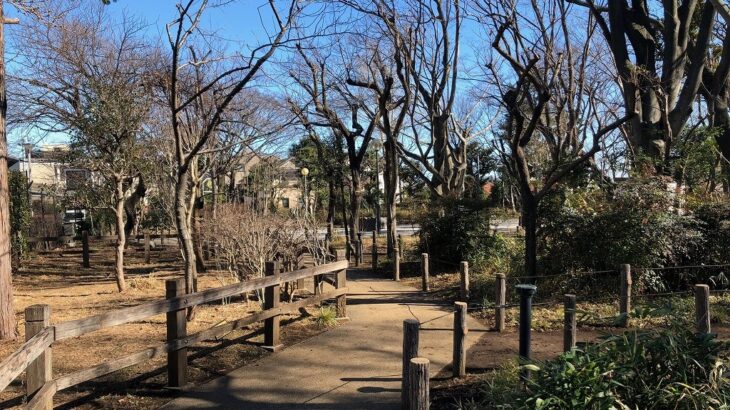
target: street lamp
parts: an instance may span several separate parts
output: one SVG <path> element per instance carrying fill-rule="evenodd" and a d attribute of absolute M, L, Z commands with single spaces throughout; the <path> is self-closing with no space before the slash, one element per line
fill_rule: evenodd
<path fill-rule="evenodd" d="M 308 213 L 308 201 L 307 178 L 309 172 L 308 168 L 304 167 L 300 170 L 300 172 L 304 179 L 304 186 L 303 199 L 305 215 L 309 214 Z"/>
<path fill-rule="evenodd" d="M 381 224 L 380 215 L 381 211 L 380 204 L 380 188 L 379 179 L 380 175 L 379 158 L 379 153 L 383 146 L 382 142 L 378 137 L 372 141 L 373 146 L 375 150 L 376 182 L 376 190 L 377 194 L 375 208 L 376 217 L 375 226 L 378 233 L 381 231 Z"/>

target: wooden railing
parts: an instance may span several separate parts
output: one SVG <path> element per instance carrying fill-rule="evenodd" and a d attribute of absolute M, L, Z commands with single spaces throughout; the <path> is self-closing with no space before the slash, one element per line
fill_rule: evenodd
<path fill-rule="evenodd" d="M 190 294 L 184 294 L 184 279 L 166 280 L 166 299 L 160 300 L 80 319 L 50 325 L 50 308 L 46 305 L 34 305 L 26 308 L 26 343 L 0 363 L 0 392 L 15 379 L 26 371 L 26 391 L 30 400 L 26 406 L 30 409 L 50 409 L 56 392 L 162 355 L 167 354 L 168 386 L 181 387 L 186 384 L 187 364 L 187 348 L 195 343 L 217 337 L 259 321 L 264 321 L 264 347 L 273 351 L 280 346 L 279 327 L 280 316 L 329 299 L 336 299 L 338 317 L 346 317 L 346 271 L 348 263 L 344 256 L 344 250 L 338 250 L 336 262 L 280 274 L 279 262 L 266 262 L 266 277 Z M 51 351 L 54 342 L 79 336 L 109 327 L 142 320 L 163 313 L 167 313 L 167 342 L 159 345 L 56 378 L 52 378 Z M 265 295 L 264 310 L 240 319 L 227 322 L 193 334 L 187 334 L 185 313 L 187 308 L 262 289 Z M 280 286 L 285 283 L 301 280 L 312 276 L 315 284 L 315 296 L 287 303 L 280 303 Z M 331 277 L 326 281 L 333 284 L 335 289 L 323 293 L 321 287 L 325 275 Z"/>

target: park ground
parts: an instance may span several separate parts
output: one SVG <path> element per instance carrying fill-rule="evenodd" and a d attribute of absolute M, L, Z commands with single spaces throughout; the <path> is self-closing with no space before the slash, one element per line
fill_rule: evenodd
<path fill-rule="evenodd" d="M 19 322 L 20 339 L 0 344 L 0 359 L 5 357 L 21 345 L 23 338 L 23 309 L 37 303 L 50 304 L 52 324 L 164 298 L 164 280 L 178 276 L 181 264 L 178 247 L 171 243 L 153 250 L 151 264 L 144 263 L 142 246 L 132 243 L 127 252 L 127 270 L 129 289 L 121 294 L 117 292 L 113 276 L 113 248 L 111 244 L 92 244 L 91 268 L 82 269 L 80 249 L 72 247 L 34 253 L 14 278 L 15 304 Z M 57 394 L 55 404 L 61 408 L 99 408 L 136 409 L 157 408 L 180 394 L 166 389 L 165 357 L 160 357 Z M 61 375 L 98 364 L 108 359 L 139 351 L 165 340 L 165 316 L 161 315 L 148 320 L 114 327 L 57 343 L 53 351 L 54 375 Z M 489 372 L 514 359 L 517 349 L 516 309 L 508 310 L 508 329 L 503 333 L 492 332 L 492 309 L 473 309 L 472 316 L 477 324 L 471 330 L 470 337 L 478 339 L 469 354 L 468 368 L 471 375 L 464 379 L 453 380 L 442 374 L 434 380 L 435 406 L 446 408 L 470 393 Z M 260 323 L 229 334 L 218 340 L 209 340 L 190 349 L 189 379 L 193 385 L 200 385 L 271 354 L 260 347 L 262 340 Z M 538 360 L 554 357 L 562 348 L 562 308 L 558 305 L 535 307 L 533 352 Z M 196 319 L 188 324 L 188 332 L 193 332 L 214 326 L 224 321 L 242 317 L 261 309 L 256 301 L 232 300 L 225 304 L 205 305 L 196 310 Z M 284 318 L 283 341 L 287 347 L 329 330 L 317 324 L 318 308 L 312 306 L 303 314 Z M 435 269 L 432 279 L 432 291 L 427 297 L 428 302 L 448 306 L 456 296 L 458 277 L 454 269 L 447 266 Z M 403 285 L 414 290 L 419 286 L 418 263 L 413 256 L 416 237 L 407 237 L 407 253 L 403 265 Z M 582 323 L 579 340 L 593 340 L 601 335 L 616 330 L 609 325 L 597 323 L 592 315 Z M 228 273 L 210 269 L 200 277 L 200 290 L 222 286 L 234 281 Z M 17 382 L 0 395 L 0 407 L 11 407 L 22 403 L 23 386 Z M 615 308 L 615 303 L 583 303 L 579 308 L 609 316 Z M 729 334 L 726 316 L 719 314 L 712 329 L 726 339 Z M 390 277 L 386 258 L 382 256 L 379 277 Z M 639 326 L 650 326 L 659 319 L 647 318 L 635 322 Z M 353 269 L 354 273 L 369 271 L 370 262 L 367 256 L 362 267 Z M 728 300 L 715 297 L 714 306 L 728 306 Z"/>

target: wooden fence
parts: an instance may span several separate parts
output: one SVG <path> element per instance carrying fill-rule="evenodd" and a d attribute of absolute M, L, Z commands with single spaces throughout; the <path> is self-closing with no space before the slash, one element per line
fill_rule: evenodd
<path fill-rule="evenodd" d="M 15 379 L 26 371 L 26 391 L 30 399 L 25 408 L 32 409 L 52 409 L 53 395 L 59 391 L 165 354 L 168 360 L 168 383 L 170 387 L 181 387 L 185 384 L 187 368 L 187 348 L 195 343 L 220 336 L 253 323 L 264 321 L 264 346 L 273 350 L 281 345 L 279 336 L 280 316 L 329 299 L 336 299 L 338 317 L 346 317 L 346 271 L 349 262 L 344 259 L 344 251 L 337 251 L 337 261 L 329 264 L 282 273 L 279 262 L 267 262 L 265 277 L 190 294 L 184 294 L 184 281 L 180 279 L 167 280 L 166 285 L 166 299 L 159 300 L 98 315 L 50 325 L 50 308 L 46 305 L 34 305 L 26 308 L 26 343 L 0 363 L 0 392 Z M 52 347 L 55 342 L 83 335 L 91 332 L 148 318 L 163 313 L 167 314 L 167 342 L 159 345 L 56 378 L 52 377 Z M 263 311 L 192 334 L 187 334 L 185 314 L 187 308 L 262 289 L 265 294 L 265 307 Z M 315 296 L 287 303 L 280 303 L 280 288 L 282 284 L 312 277 L 317 287 L 326 276 L 335 289 L 325 292 L 318 288 Z"/>

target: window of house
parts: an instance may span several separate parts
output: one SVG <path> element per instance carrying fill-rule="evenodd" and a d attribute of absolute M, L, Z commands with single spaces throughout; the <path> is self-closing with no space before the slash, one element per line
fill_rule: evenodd
<path fill-rule="evenodd" d="M 282 207 L 288 209 L 290 207 L 289 198 L 285 198 L 287 197 L 281 199 L 282 203 Z"/>

